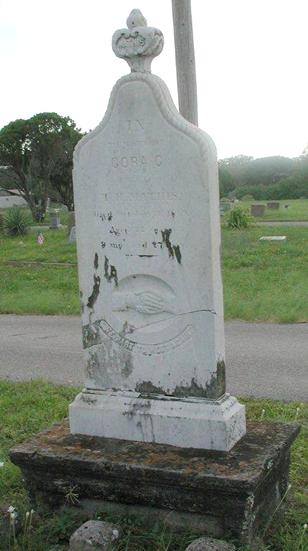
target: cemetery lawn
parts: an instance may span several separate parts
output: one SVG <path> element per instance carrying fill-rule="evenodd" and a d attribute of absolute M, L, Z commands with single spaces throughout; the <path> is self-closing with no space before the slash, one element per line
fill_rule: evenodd
<path fill-rule="evenodd" d="M 294 199 L 292 200 L 282 200 L 278 201 L 280 204 L 280 208 L 277 210 L 265 208 L 264 216 L 254 218 L 254 222 L 263 221 L 308 221 L 308 199 Z M 244 208 L 250 212 L 250 208 L 251 204 L 262 204 L 267 205 L 268 201 L 256 201 L 240 201 L 240 205 Z M 286 204 L 289 207 L 285 208 Z"/>
<path fill-rule="evenodd" d="M 76 245 L 68 243 L 66 230 L 53 231 L 49 230 L 44 233 L 45 240 L 43 245 L 37 245 L 37 233 L 31 233 L 25 236 L 15 237 L 6 237 L 0 234 L 0 313 L 31 314 L 79 314 L 79 307 L 77 273 Z"/>
<path fill-rule="evenodd" d="M 307 284 L 308 262 L 308 227 L 260 227 L 254 226 L 246 230 L 222 229 L 222 247 L 225 313 L 225 319 L 239 319 L 249 321 L 298 322 L 308 321 L 308 301 Z M 76 256 L 76 246 L 68 243 L 66 230 L 52 231 L 45 231 L 45 243 L 39 246 L 33 233 L 23 237 L 10 238 L 0 235 L 0 313 L 31 314 L 71 314 L 80 315 L 79 305 Z M 287 242 L 259 242 L 261 235 L 287 235 Z"/>
<path fill-rule="evenodd" d="M 222 258 L 224 290 L 225 314 L 225 319 L 239 319 L 249 321 L 262 321 L 291 323 L 308 321 L 308 300 L 307 285 L 308 263 L 308 227 L 265 227 L 254 226 L 245 230 L 233 230 L 223 227 L 222 236 Z M 260 242 L 259 237 L 267 235 L 285 235 L 288 239 L 284 242 Z"/>
<path fill-rule="evenodd" d="M 11 505 L 17 509 L 22 525 L 24 521 L 26 512 L 30 507 L 19 469 L 12 464 L 8 458 L 8 452 L 11 447 L 67 415 L 68 404 L 76 394 L 78 389 L 66 386 L 56 386 L 39 380 L 20 384 L 0 380 L 0 512 L 5 511 Z M 291 422 L 299 422 L 302 426 L 302 431 L 292 447 L 291 478 L 292 486 L 285 497 L 282 511 L 277 512 L 266 534 L 266 547 L 260 547 L 259 551 L 306 551 L 308 543 L 308 531 L 303 528 L 307 521 L 308 505 L 308 496 L 305 490 L 305 478 L 307 484 L 308 458 L 308 405 L 295 402 L 285 403 L 276 401 L 257 399 L 245 399 L 249 419 Z M 33 525 L 30 535 L 22 529 L 18 537 L 19 547 L 13 547 L 13 539 L 11 533 L 11 547 L 1 534 L 0 549 L 16 551 L 36 551 L 67 550 L 67 544 L 70 534 L 86 519 L 78 509 L 69 508 L 60 514 L 40 515 L 36 511 L 33 516 Z M 141 522 L 134 518 L 118 518 L 114 516 L 103 516 L 105 520 L 120 522 L 124 530 L 124 536 L 117 551 L 184 551 L 185 547 L 198 535 L 189 533 L 178 535 L 159 525 L 154 525 L 151 529 L 143 527 Z M 3 529 L 0 524 L 0 534 Z"/>

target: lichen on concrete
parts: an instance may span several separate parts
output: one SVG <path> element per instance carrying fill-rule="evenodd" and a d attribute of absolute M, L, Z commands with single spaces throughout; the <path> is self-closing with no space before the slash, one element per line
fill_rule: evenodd
<path fill-rule="evenodd" d="M 209 516 L 218 525 L 221 532 L 218 537 L 235 539 L 241 545 L 250 545 L 263 530 L 284 496 L 288 482 L 290 448 L 299 431 L 298 425 L 280 423 L 248 422 L 247 433 L 229 453 L 179 447 L 148 442 L 137 442 L 70 434 L 68 423 L 64 421 L 18 445 L 10 453 L 11 460 L 20 467 L 34 502 L 42 500 L 51 508 L 59 507 L 64 503 L 68 487 L 76 485 L 79 489 L 79 507 L 84 499 L 101 500 L 123 504 L 145 505 L 151 511 L 156 507 L 169 510 L 205 516 L 204 535 L 212 524 L 208 522 Z M 144 416 L 150 411 L 148 401 L 136 401 L 131 406 L 132 423 L 136 411 L 142 402 Z"/>

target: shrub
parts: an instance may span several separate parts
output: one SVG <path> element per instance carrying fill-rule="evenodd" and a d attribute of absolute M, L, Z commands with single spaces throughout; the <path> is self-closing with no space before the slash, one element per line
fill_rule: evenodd
<path fill-rule="evenodd" d="M 6 235 L 15 236 L 20 235 L 24 235 L 27 233 L 32 222 L 31 218 L 28 212 L 23 209 L 19 207 L 11 207 L 6 213 L 3 218 L 3 228 Z"/>
<path fill-rule="evenodd" d="M 249 226 L 250 222 L 250 217 L 249 213 L 240 206 L 236 206 L 227 214 L 226 218 L 227 226 L 231 228 L 240 229 L 246 228 Z"/>
<path fill-rule="evenodd" d="M 253 195 L 251 194 L 247 194 L 245 195 L 240 199 L 243 201 L 254 201 L 255 199 Z"/>

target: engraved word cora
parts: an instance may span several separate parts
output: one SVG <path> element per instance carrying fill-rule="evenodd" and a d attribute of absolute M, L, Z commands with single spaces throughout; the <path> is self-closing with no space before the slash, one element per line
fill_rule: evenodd
<path fill-rule="evenodd" d="M 220 243 L 219 200 L 216 149 L 209 136 L 183 118 L 175 107 L 165 83 L 151 72 L 151 62 L 163 49 L 163 36 L 160 30 L 150 27 L 139 10 L 133 10 L 127 21 L 128 28 L 116 31 L 113 37 L 113 51 L 128 62 L 132 72 L 115 83 L 104 119 L 96 129 L 81 140 L 75 150 L 73 171 L 80 289 L 86 374 L 85 388 L 70 406 L 70 431 L 76 433 L 129 440 L 170 444 L 176 446 L 229 451 L 245 433 L 245 409 L 236 399 L 225 393 L 223 304 L 219 249 Z"/>

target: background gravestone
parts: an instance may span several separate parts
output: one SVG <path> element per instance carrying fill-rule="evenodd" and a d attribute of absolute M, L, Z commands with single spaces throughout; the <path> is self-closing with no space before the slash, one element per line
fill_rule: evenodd
<path fill-rule="evenodd" d="M 75 225 L 75 213 L 72 211 L 68 213 L 67 231 L 68 236 L 70 236 L 71 230 Z"/>
<path fill-rule="evenodd" d="M 271 201 L 273 202 L 268 202 L 267 204 L 267 208 L 275 210 L 279 210 L 280 206 L 280 203 L 275 201 Z"/>
<path fill-rule="evenodd" d="M 49 228 L 53 230 L 56 230 L 61 228 L 62 226 L 60 220 L 60 209 L 51 209 L 49 210 L 50 218 L 50 224 Z"/>
<path fill-rule="evenodd" d="M 133 72 L 117 82 L 112 92 L 107 112 L 101 124 L 78 143 L 75 151 L 73 172 L 80 288 L 83 316 L 83 342 L 86 358 L 86 390 L 81 393 L 70 407 L 70 424 L 72 432 L 99 436 L 166 443 L 181 446 L 228 450 L 246 433 L 244 408 L 236 399 L 225 394 L 223 304 L 220 262 L 220 234 L 218 172 L 215 146 L 210 137 L 179 115 L 162 80 L 150 73 L 151 60 L 163 50 L 163 35 L 159 29 L 148 27 L 140 10 L 133 10 L 127 21 L 129 28 L 116 31 L 113 37 L 113 49 L 117 56 L 126 59 Z"/>
<path fill-rule="evenodd" d="M 265 212 L 265 205 L 259 204 L 252 204 L 251 207 L 251 215 L 256 217 L 263 216 Z"/>

